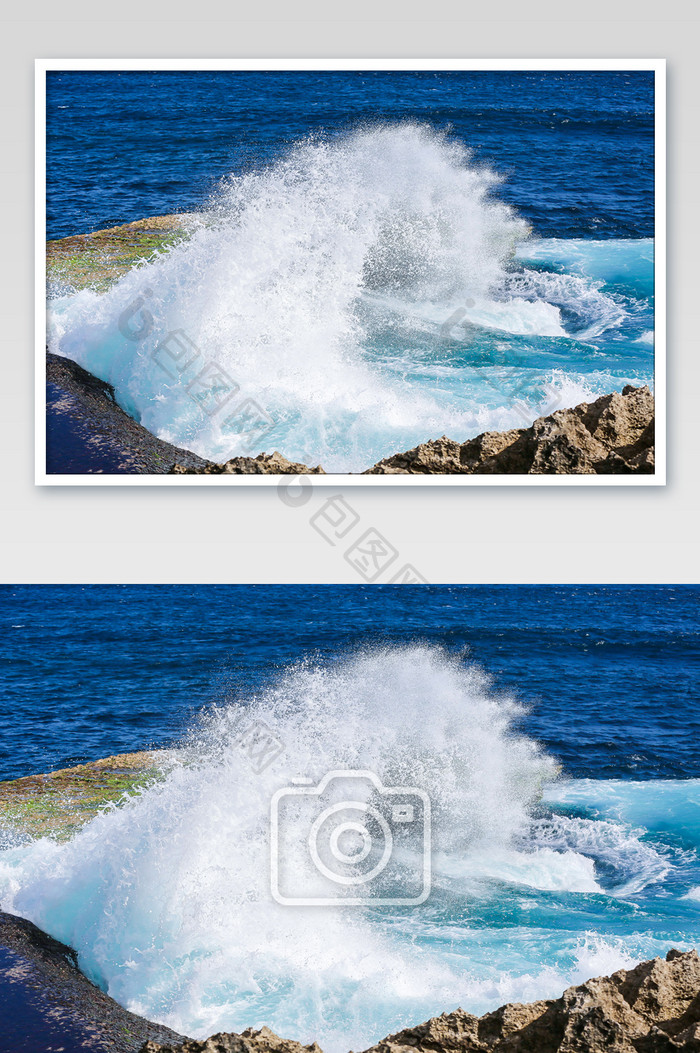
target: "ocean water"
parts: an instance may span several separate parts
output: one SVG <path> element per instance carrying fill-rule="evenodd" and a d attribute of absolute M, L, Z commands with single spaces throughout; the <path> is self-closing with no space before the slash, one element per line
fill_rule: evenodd
<path fill-rule="evenodd" d="M 292 459 L 321 462 L 328 471 L 360 471 L 387 455 L 444 433 L 463 440 L 487 429 L 525 426 L 538 416 L 632 384 L 654 383 L 653 75 L 646 73 L 548 73 L 285 73 L 129 74 L 55 73 L 48 81 L 48 229 L 51 237 L 175 210 L 187 213 L 191 237 L 122 278 L 107 293 L 59 286 L 50 290 L 49 345 L 114 385 L 118 402 L 156 435 L 216 460 L 276 447 Z"/>
<path fill-rule="evenodd" d="M 3 906 L 24 915 L 76 947 L 86 972 L 128 1007 L 194 1035 L 266 1024 L 287 1037 L 317 1041 L 330 1053 L 361 1049 L 391 1031 L 457 1006 L 479 1013 L 507 1001 L 559 995 L 564 986 L 656 954 L 696 945 L 700 934 L 700 767 L 698 755 L 697 674 L 700 660 L 697 587 L 290 587 L 94 587 L 5 588 L 1 597 L 7 659 L 2 668 L 3 698 L 13 714 L 12 764 L 37 768 L 36 733 L 46 718 L 54 723 L 50 751 L 86 751 L 111 737 L 110 749 L 142 747 L 145 739 L 176 747 L 167 776 L 120 809 L 103 812 L 69 842 L 10 843 L 0 855 L 0 896 Z M 271 897 L 271 801 L 303 776 L 315 787 L 330 771 L 371 771 L 383 787 L 355 800 L 382 809 L 391 786 L 427 796 L 431 806 L 432 889 L 426 901 L 410 907 L 373 902 L 421 877 L 424 826 L 396 832 L 389 864 L 364 906 L 343 905 L 349 887 L 336 884 L 334 906 L 284 906 Z M 331 784 L 327 797 L 297 796 L 298 806 L 285 813 L 283 875 L 301 897 L 318 888 L 309 837 L 321 804 L 339 804 Z M 277 756 L 262 772 L 255 769 L 240 737 L 260 720 L 276 736 Z"/>

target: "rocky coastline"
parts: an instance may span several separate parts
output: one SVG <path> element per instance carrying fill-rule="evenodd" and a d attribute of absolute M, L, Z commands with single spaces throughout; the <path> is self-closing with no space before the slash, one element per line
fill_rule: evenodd
<path fill-rule="evenodd" d="M 132 475 L 165 474 L 177 462 L 191 468 L 204 468 L 207 462 L 188 451 L 180 449 L 159 439 L 127 414 L 117 404 L 112 386 L 98 379 L 73 361 L 47 352 L 46 367 L 46 471 L 48 475 L 82 475 L 99 474 Z"/>
<path fill-rule="evenodd" d="M 175 755 L 167 750 L 155 750 L 109 756 L 98 760 L 46 773 L 29 775 L 0 782 L 0 828 L 13 833 L 19 837 L 50 837 L 59 841 L 67 839 L 106 805 L 118 805 L 144 786 L 161 777 L 175 762 Z"/>
<path fill-rule="evenodd" d="M 150 1040 L 176 1048 L 184 1041 L 183 1037 L 165 1026 L 152 1023 L 126 1010 L 87 978 L 78 967 L 77 957 L 73 949 L 49 936 L 29 921 L 0 911 L 0 1049 L 17 1053 L 25 1050 L 29 1053 L 87 1053 L 134 1053 Z"/>
<path fill-rule="evenodd" d="M 548 416 L 538 418 L 530 427 L 502 432 L 487 432 L 462 443 L 444 437 L 382 460 L 364 474 L 491 474 L 513 475 L 574 474 L 601 475 L 654 474 L 655 426 L 654 397 L 648 387 L 635 388 L 627 385 L 621 393 L 614 392 L 570 409 L 561 409 Z"/>
<path fill-rule="evenodd" d="M 539 418 L 531 427 L 482 434 L 467 441 L 441 437 L 385 458 L 359 474 L 374 475 L 605 475 L 654 474 L 654 398 L 647 388 L 627 388 L 586 403 Z M 116 403 L 114 389 L 69 360 L 47 353 L 47 475 L 254 475 L 325 474 L 324 468 L 291 461 L 277 451 L 250 457 L 236 457 L 220 465 L 157 438 L 125 413 Z M 184 214 L 152 217 L 94 232 L 47 242 L 47 283 L 54 288 L 96 288 L 99 292 L 109 287 L 132 268 L 191 236 L 206 220 L 198 214 Z"/>
<path fill-rule="evenodd" d="M 700 960 L 695 950 L 683 952 L 671 948 L 668 954 L 567 989 L 560 998 L 526 1004 L 510 1003 L 478 1018 L 460 1008 L 382 1039 L 364 1053 L 697 1053 L 700 1048 Z M 13 1040 L 0 1047 L 42 1053 L 88 1051 L 98 1053 L 323 1053 L 315 1042 L 306 1046 L 280 1037 L 266 1027 L 235 1033 L 218 1033 L 205 1040 L 189 1039 L 124 1009 L 80 972 L 75 952 L 25 920 L 0 911 L 0 1035 Z"/>
<path fill-rule="evenodd" d="M 526 1004 L 510 1003 L 478 1018 L 460 1009 L 391 1035 L 368 1049 L 364 1053 L 675 1053 L 696 1053 L 700 1048 L 700 960 L 695 949 L 685 953 L 671 949 L 664 960 L 659 957 L 567 989 L 560 998 Z M 151 1040 L 145 1043 L 140 1053 L 229 1053 L 323 1053 L 316 1043 L 307 1046 L 281 1039 L 267 1028 L 235 1034 L 218 1034 L 204 1041 L 186 1041 L 179 1046 Z"/>
<path fill-rule="evenodd" d="M 654 474 L 654 396 L 647 387 L 630 387 L 538 419 L 530 427 L 499 432 L 486 432 L 462 443 L 444 436 L 383 459 L 361 475 L 607 475 Z M 239 456 L 220 465 L 157 438 L 118 406 L 113 388 L 70 360 L 47 352 L 47 475 L 301 475 L 326 474 L 322 466 L 290 461 L 277 450 L 252 457 Z"/>
<path fill-rule="evenodd" d="M 683 952 L 671 948 L 665 956 L 568 988 L 561 997 L 526 1004 L 511 1003 L 478 1018 L 459 1008 L 385 1038 L 364 1053 L 676 1053 L 700 1053 L 700 961 L 695 950 Z M 215 1035 L 204 1041 L 191 1039 L 127 1011 L 81 973 L 76 951 L 47 935 L 27 920 L 0 911 L 0 1049 L 38 1053 L 90 1051 L 94 1053 L 304 1053 L 323 1053 L 315 1042 L 308 1046 L 279 1037 L 267 1028 Z M 32 775 L 0 783 L 0 827 L 21 836 L 49 836 L 60 839 L 70 835 L 108 803 L 117 804 L 178 762 L 168 750 L 119 755 L 42 775 Z"/>

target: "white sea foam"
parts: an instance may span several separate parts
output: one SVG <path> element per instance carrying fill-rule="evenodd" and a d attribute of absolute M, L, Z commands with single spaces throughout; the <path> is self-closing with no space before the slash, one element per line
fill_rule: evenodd
<path fill-rule="evenodd" d="M 617 896 L 627 896 L 663 881 L 672 868 L 669 857 L 663 854 L 654 846 L 642 841 L 646 829 L 608 820 L 556 815 L 534 822 L 530 835 L 538 846 L 546 846 L 557 852 L 573 853 L 601 866 L 608 872 L 605 884 L 607 891 Z"/>
<path fill-rule="evenodd" d="M 433 804 L 433 834 L 438 851 L 478 853 L 480 845 L 504 846 L 523 823 L 543 781 L 554 776 L 555 766 L 534 743 L 512 731 L 519 707 L 511 700 L 490 695 L 485 677 L 434 651 L 419 648 L 366 654 L 334 669 L 298 668 L 245 709 L 235 705 L 216 711 L 165 782 L 140 795 L 130 806 L 99 816 L 66 846 L 42 841 L 29 850 L 14 849 L 2 867 L 3 901 L 75 946 L 90 975 L 107 981 L 111 994 L 134 1008 L 195 1033 L 265 1021 L 288 1033 L 322 1037 L 330 1050 L 339 1048 L 337 1028 L 377 1029 L 386 1012 L 399 1012 L 422 990 L 442 999 L 457 991 L 459 977 L 439 955 L 396 942 L 360 910 L 283 907 L 271 900 L 269 870 L 269 817 L 272 792 L 298 774 L 317 780 L 329 770 L 348 767 L 373 770 L 387 785 L 412 785 L 429 791 Z M 254 717 L 271 727 L 285 744 L 283 757 L 260 775 L 252 771 L 238 743 L 242 723 Z M 298 835 L 301 844 L 309 833 L 301 817 Z"/>
<path fill-rule="evenodd" d="M 532 302 L 547 305 L 551 309 L 555 307 L 566 316 L 567 330 L 561 329 L 561 335 L 575 335 L 578 339 L 589 341 L 619 327 L 626 319 L 626 311 L 609 294 L 602 291 L 604 283 L 572 274 L 561 274 L 526 269 L 509 277 L 506 287 L 510 295 L 522 297 Z"/>
<path fill-rule="evenodd" d="M 649 346 L 653 346 L 655 341 L 655 335 L 653 330 L 646 331 L 636 339 L 635 343 L 642 344 Z"/>

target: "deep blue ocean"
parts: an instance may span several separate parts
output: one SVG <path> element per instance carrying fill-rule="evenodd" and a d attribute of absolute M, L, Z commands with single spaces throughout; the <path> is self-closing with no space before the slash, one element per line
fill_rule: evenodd
<path fill-rule="evenodd" d="M 418 72 L 49 72 L 47 90 L 47 236 L 79 233 L 157 214 L 182 212 L 189 238 L 123 277 L 112 289 L 75 292 L 67 281 L 50 288 L 49 346 L 111 383 L 121 406 L 158 436 L 217 460 L 277 448 L 294 460 L 320 462 L 330 472 L 362 471 L 382 457 L 445 433 L 464 440 L 485 430 L 520 427 L 548 412 L 654 379 L 654 74 L 644 71 Z M 142 341 L 129 340 L 119 321 L 146 290 L 153 324 Z M 263 428 L 245 428 L 223 393 L 253 399 Z M 191 350 L 177 361 L 198 362 L 186 376 L 165 367 L 175 354 L 172 333 Z M 216 392 L 190 386 L 203 363 L 221 379 Z"/>
<path fill-rule="evenodd" d="M 559 996 L 567 985 L 700 940 L 699 587 L 674 586 L 24 586 L 0 591 L 2 629 L 3 776 L 19 775 L 125 750 L 164 746 L 163 778 L 120 807 L 103 812 L 67 842 L 18 842 L 16 833 L 0 833 L 0 903 L 77 948 L 82 969 L 123 1005 L 193 1036 L 266 1024 L 285 1037 L 318 1041 L 326 1053 L 365 1048 L 385 1034 L 459 1005 L 478 1013 L 507 1002 Z M 249 746 L 261 734 L 273 738 L 267 766 L 260 766 Z M 320 896 L 331 905 L 287 905 L 283 899 Z M 352 843 L 366 837 L 370 852 L 363 870 Z M 429 898 L 397 906 L 391 896 L 416 897 L 426 887 Z M 360 904 L 348 898 L 358 887 L 369 892 Z M 390 803 L 404 801 L 399 828 Z"/>
<path fill-rule="evenodd" d="M 0 683 L 4 722 L 0 777 L 6 779 L 149 746 L 165 746 L 182 736 L 199 710 L 228 696 L 250 693 L 303 655 L 334 659 L 346 650 L 377 642 L 428 641 L 467 656 L 493 676 L 498 687 L 516 692 L 530 710 L 522 725 L 563 763 L 567 773 L 578 778 L 700 778 L 700 722 L 697 685 L 700 680 L 699 587 L 669 586 L 299 586 L 41 585 L 0 587 L 0 629 L 4 641 Z"/>
<path fill-rule="evenodd" d="M 652 72 L 566 71 L 194 71 L 54 71 L 47 74 L 47 162 L 48 178 L 47 238 L 58 238 L 156 215 L 199 208 L 222 177 L 275 161 L 291 143 L 317 132 L 341 135 L 361 122 L 413 120 L 452 130 L 474 150 L 477 159 L 507 177 L 500 196 L 514 206 L 544 238 L 649 238 L 654 236 L 654 85 Z"/>

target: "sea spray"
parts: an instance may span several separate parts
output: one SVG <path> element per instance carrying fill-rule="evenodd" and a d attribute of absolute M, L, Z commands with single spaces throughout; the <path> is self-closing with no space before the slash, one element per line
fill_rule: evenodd
<path fill-rule="evenodd" d="M 559 392 L 556 403 L 564 406 L 640 378 L 639 357 L 609 358 L 585 342 L 618 332 L 628 312 L 625 303 L 588 276 L 550 274 L 551 262 L 524 267 L 515 257 L 528 243 L 528 226 L 496 197 L 498 178 L 457 139 L 421 124 L 376 124 L 331 138 L 315 137 L 297 143 L 275 164 L 226 180 L 187 241 L 128 274 L 106 293 L 85 290 L 50 303 L 50 348 L 77 361 L 114 386 L 119 403 L 158 436 L 217 460 L 276 447 L 292 459 L 312 459 L 331 471 L 362 471 L 381 457 L 445 433 L 463 440 L 485 429 L 520 426 L 552 407 L 551 387 Z M 147 290 L 153 325 L 142 340 L 126 339 L 118 320 Z M 158 350 L 171 333 L 182 333 L 194 349 L 191 370 L 164 369 Z M 219 375 L 219 388 L 240 393 L 239 399 L 202 406 L 191 383 L 202 368 Z M 275 425 L 253 439 L 233 409 L 247 398 Z M 446 333 L 445 322 L 459 309 L 461 324 Z"/>
<path fill-rule="evenodd" d="M 205 714 L 166 775 L 121 807 L 105 810 L 65 845 L 46 840 L 8 849 L 0 857 L 2 905 L 24 915 L 76 948 L 85 971 L 129 1008 L 195 1036 L 265 1024 L 287 1037 L 318 1041 L 327 1053 L 363 1048 L 390 1031 L 459 1005 L 478 1012 L 506 1001 L 558 995 L 564 986 L 664 949 L 664 937 L 635 929 L 636 908 L 623 886 L 636 873 L 638 891 L 676 868 L 670 849 L 641 843 L 640 832 L 612 818 L 556 815 L 551 803 L 577 791 L 558 781 L 556 761 L 517 729 L 525 711 L 514 697 L 498 692 L 480 669 L 435 647 L 417 645 L 363 651 L 331 663 L 299 663 L 258 693 L 230 700 Z M 411 785 L 428 794 L 433 806 L 433 890 L 428 902 L 414 908 L 284 907 L 271 895 L 270 803 L 275 792 L 302 775 L 316 784 L 329 770 L 371 769 L 386 786 Z M 267 766 L 254 765 L 244 746 L 252 723 L 266 727 L 284 747 Z M 673 926 L 667 903 L 663 927 Z M 606 864 L 619 870 L 608 879 Z M 297 830 L 301 844 L 309 828 Z"/>

